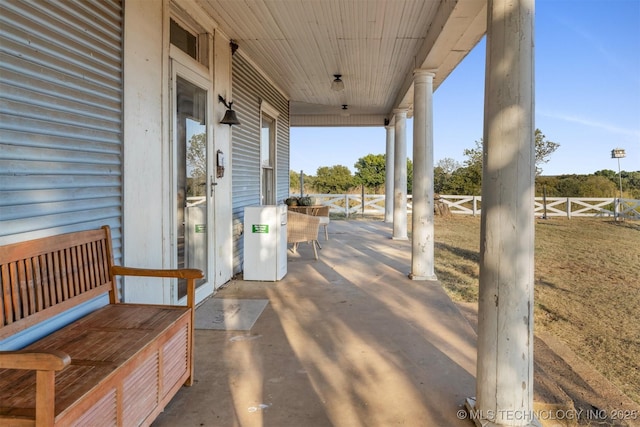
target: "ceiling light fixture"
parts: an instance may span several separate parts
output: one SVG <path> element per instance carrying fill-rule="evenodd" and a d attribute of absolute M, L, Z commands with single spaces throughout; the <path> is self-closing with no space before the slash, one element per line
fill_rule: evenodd
<path fill-rule="evenodd" d="M 334 91 L 338 92 L 344 90 L 344 83 L 341 78 L 341 74 L 334 74 L 334 79 L 331 84 L 331 89 Z"/>

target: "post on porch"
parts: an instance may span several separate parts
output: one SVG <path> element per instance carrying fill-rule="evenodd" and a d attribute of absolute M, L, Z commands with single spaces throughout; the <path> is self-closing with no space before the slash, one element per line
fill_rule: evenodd
<path fill-rule="evenodd" d="M 395 129 L 394 125 L 386 124 L 385 128 L 386 130 L 386 137 L 385 176 L 385 217 L 384 222 L 389 223 L 393 223 L 393 212 L 394 206 L 393 202 L 394 196 L 394 167 L 395 135 L 394 133 Z"/>
<path fill-rule="evenodd" d="M 395 124 L 394 181 L 393 234 L 392 238 L 396 240 L 408 240 L 407 227 L 407 165 L 406 142 L 406 126 L 407 110 L 403 109 L 394 109 Z"/>
<path fill-rule="evenodd" d="M 413 187 L 412 232 L 412 247 L 411 270 L 409 277 L 413 280 L 436 280 L 434 265 L 434 200 L 433 109 L 433 79 L 435 75 L 432 71 L 422 69 L 414 70 L 414 117 L 413 140 Z"/>
<path fill-rule="evenodd" d="M 481 216 L 477 378 L 477 398 L 474 409 L 479 416 L 485 418 L 481 424 L 491 426 L 532 426 L 539 425 L 533 414 L 533 296 L 534 274 L 534 188 L 535 165 L 534 144 L 534 50 L 533 46 L 534 0 L 488 0 L 483 150 L 482 204 Z"/>

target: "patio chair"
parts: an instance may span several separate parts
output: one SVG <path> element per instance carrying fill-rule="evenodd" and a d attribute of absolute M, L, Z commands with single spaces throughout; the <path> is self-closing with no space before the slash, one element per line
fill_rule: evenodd
<path fill-rule="evenodd" d="M 321 206 L 319 207 L 313 207 L 311 213 L 312 215 L 320 218 L 320 226 L 324 227 L 325 240 L 328 240 L 328 232 L 327 228 L 329 224 L 330 220 L 329 214 L 330 206 Z"/>
<path fill-rule="evenodd" d="M 315 216 L 299 213 L 289 210 L 287 216 L 287 244 L 291 243 L 294 254 L 297 250 L 298 243 L 304 242 L 311 243 L 314 251 L 315 259 L 318 259 L 318 255 L 316 245 L 320 247 L 318 240 L 318 235 L 320 223 L 320 218 Z"/>

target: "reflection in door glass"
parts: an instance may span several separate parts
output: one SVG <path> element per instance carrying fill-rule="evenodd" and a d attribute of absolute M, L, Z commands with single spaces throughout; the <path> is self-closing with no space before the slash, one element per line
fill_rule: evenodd
<path fill-rule="evenodd" d="M 176 81 L 176 123 L 177 209 L 176 215 L 177 221 L 177 250 L 178 268 L 199 268 L 205 273 L 205 278 L 199 281 L 198 285 L 206 283 L 207 267 L 207 146 L 206 109 L 207 92 L 179 76 Z M 178 290 L 178 299 L 186 296 L 186 281 L 180 280 Z"/>

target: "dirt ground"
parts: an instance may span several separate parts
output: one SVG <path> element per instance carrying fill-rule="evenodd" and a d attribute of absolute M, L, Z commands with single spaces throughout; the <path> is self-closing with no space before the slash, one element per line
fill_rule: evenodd
<path fill-rule="evenodd" d="M 633 427 L 640 426 L 640 406 L 635 403 L 555 337 L 545 332 L 536 333 L 534 345 L 534 408 L 544 427 L 587 426 L 620 426 Z M 477 333 L 477 303 L 456 302 L 461 312 Z"/>

